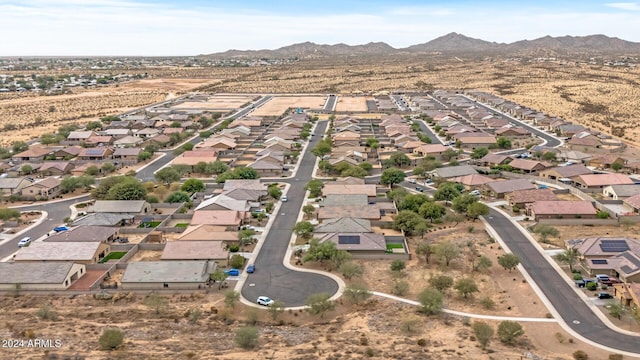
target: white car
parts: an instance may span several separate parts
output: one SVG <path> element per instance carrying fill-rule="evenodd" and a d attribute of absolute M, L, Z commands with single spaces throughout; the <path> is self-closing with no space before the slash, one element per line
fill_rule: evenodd
<path fill-rule="evenodd" d="M 266 296 L 259 296 L 257 300 L 257 303 L 260 305 L 265 306 L 269 306 L 273 304 L 274 302 L 275 301 Z"/>
<path fill-rule="evenodd" d="M 287 202 L 288 200 L 287 196 L 282 196 L 280 200 L 283 202 Z"/>
<path fill-rule="evenodd" d="M 22 239 L 21 239 L 18 244 L 18 248 L 19 246 L 20 248 L 26 246 L 31 242 L 31 238 L 30 237 L 26 237 Z"/>

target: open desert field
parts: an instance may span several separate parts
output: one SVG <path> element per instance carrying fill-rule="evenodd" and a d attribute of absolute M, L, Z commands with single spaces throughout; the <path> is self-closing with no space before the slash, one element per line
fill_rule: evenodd
<path fill-rule="evenodd" d="M 197 102 L 189 101 L 173 106 L 172 109 L 183 110 L 193 109 L 214 110 L 225 110 L 227 111 L 237 109 L 249 102 L 255 97 L 253 96 L 238 96 L 218 95 L 214 95 L 205 102 Z"/>
<path fill-rule="evenodd" d="M 336 106 L 336 112 L 366 112 L 367 108 L 366 101 L 374 99 L 371 97 L 357 96 L 338 96 L 338 102 Z"/>
<path fill-rule="evenodd" d="M 144 79 L 126 82 L 118 85 L 121 88 L 127 90 L 148 90 L 157 91 L 186 92 L 201 86 L 215 84 L 221 82 L 223 79 L 209 78 L 211 79 L 195 78 L 155 78 L 151 79 Z"/>
<path fill-rule="evenodd" d="M 275 96 L 269 101 L 252 112 L 252 115 L 259 116 L 280 116 L 289 108 L 299 108 L 297 107 L 315 109 L 322 108 L 326 100 L 326 96 Z"/>

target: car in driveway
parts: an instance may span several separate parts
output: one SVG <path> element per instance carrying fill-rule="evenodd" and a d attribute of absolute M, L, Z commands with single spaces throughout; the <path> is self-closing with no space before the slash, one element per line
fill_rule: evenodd
<path fill-rule="evenodd" d="M 255 271 L 255 265 L 253 264 L 249 264 L 246 269 L 247 273 L 254 273 Z"/>
<path fill-rule="evenodd" d="M 238 276 L 240 275 L 240 271 L 237 269 L 228 269 L 223 272 L 229 276 Z"/>
<path fill-rule="evenodd" d="M 260 305 L 265 306 L 269 306 L 273 304 L 274 302 L 275 301 L 266 296 L 259 296 L 257 299 L 257 303 Z"/>
<path fill-rule="evenodd" d="M 29 237 L 25 237 L 19 241 L 18 246 L 19 248 L 24 247 L 29 245 L 31 241 L 31 238 Z"/>
<path fill-rule="evenodd" d="M 418 186 L 419 187 L 414 188 L 417 190 L 415 191 L 422 192 L 425 190 L 423 188 Z"/>
<path fill-rule="evenodd" d="M 597 294 L 598 299 L 610 299 L 614 297 L 610 294 L 605 292 L 601 292 Z"/>

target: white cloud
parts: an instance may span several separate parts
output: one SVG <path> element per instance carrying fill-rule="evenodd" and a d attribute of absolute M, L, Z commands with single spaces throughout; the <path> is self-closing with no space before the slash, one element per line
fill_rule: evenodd
<path fill-rule="evenodd" d="M 455 15 L 455 10 L 448 8 L 444 8 L 432 6 L 403 6 L 401 7 L 393 8 L 389 13 L 393 15 L 412 16 L 446 16 Z"/>
<path fill-rule="evenodd" d="M 606 6 L 618 9 L 632 11 L 640 11 L 640 4 L 636 3 L 626 2 L 621 2 L 617 3 L 609 3 L 605 4 Z"/>

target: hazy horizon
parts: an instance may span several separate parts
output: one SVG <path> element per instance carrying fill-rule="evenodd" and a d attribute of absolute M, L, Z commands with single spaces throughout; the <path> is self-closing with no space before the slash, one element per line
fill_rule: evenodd
<path fill-rule="evenodd" d="M 96 0 L 87 5 L 81 0 L 25 0 L 0 4 L 0 9 L 4 16 L 0 28 L 5 34 L 0 52 L 0 57 L 150 57 L 191 56 L 221 52 L 231 49 L 244 50 L 274 49 L 308 41 L 320 44 L 338 44 L 358 45 L 373 42 L 384 42 L 395 48 L 424 43 L 451 32 L 456 32 L 474 38 L 501 43 L 535 39 L 545 36 L 583 36 L 601 34 L 630 41 L 640 41 L 640 3 L 584 1 L 578 5 L 569 1 L 528 0 L 517 4 L 506 1 L 484 1 L 480 3 L 465 0 L 441 1 L 400 0 L 391 4 L 387 1 L 330 1 L 303 3 L 284 0 L 264 2 L 244 0 L 221 4 L 198 0 L 179 2 L 164 0 Z"/>

